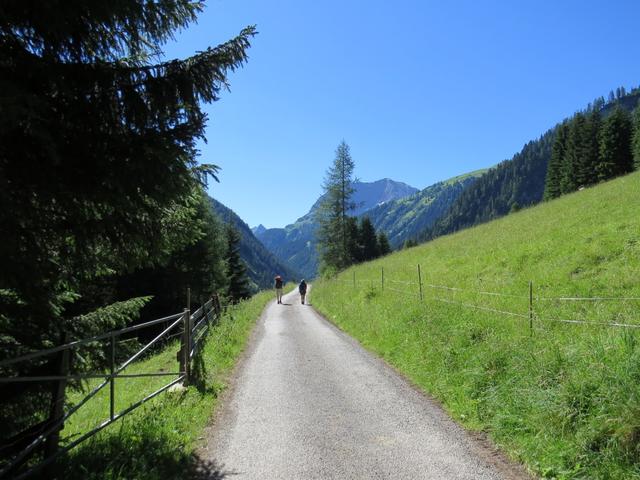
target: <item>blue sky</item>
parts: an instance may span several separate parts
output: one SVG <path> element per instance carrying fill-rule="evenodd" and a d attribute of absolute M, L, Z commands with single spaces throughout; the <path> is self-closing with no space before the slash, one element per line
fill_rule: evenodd
<path fill-rule="evenodd" d="M 459 174 L 490 166 L 510 157 L 526 143 L 599 96 L 619 86 L 640 86 L 637 37 L 640 2 L 633 0 L 499 1 L 495 0 L 409 1 L 210 0 L 198 21 L 163 49 L 168 58 L 184 57 L 234 37 L 245 25 L 256 24 L 260 33 L 253 40 L 247 65 L 230 76 L 231 92 L 224 92 L 220 101 L 205 107 L 210 117 L 207 132 L 208 143 L 201 145 L 201 161 L 221 165 L 221 183 L 210 186 L 210 194 L 240 215 L 250 225 L 283 226 L 303 215 L 322 192 L 321 182 L 342 138 L 350 145 L 358 177 L 365 182 L 387 177 L 421 188 Z"/>

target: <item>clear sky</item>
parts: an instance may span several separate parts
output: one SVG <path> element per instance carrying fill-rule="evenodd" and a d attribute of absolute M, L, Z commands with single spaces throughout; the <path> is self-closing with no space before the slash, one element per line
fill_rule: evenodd
<path fill-rule="evenodd" d="M 210 117 L 207 132 L 208 143 L 201 146 L 201 161 L 221 165 L 221 183 L 211 185 L 209 194 L 237 212 L 250 226 L 282 227 L 306 213 L 321 192 L 322 179 L 342 138 L 350 145 L 357 177 L 366 182 L 388 177 L 421 188 L 456 175 L 495 164 L 510 157 L 557 122 L 618 86 L 640 86 L 639 39 L 640 0 L 422 0 L 269 0 L 211 0 L 197 22 L 164 48 L 167 58 L 184 57 L 234 37 L 245 25 L 256 24 L 259 34 L 253 40 L 247 65 L 230 76 L 231 92 L 224 92 L 220 101 L 206 107 Z"/>

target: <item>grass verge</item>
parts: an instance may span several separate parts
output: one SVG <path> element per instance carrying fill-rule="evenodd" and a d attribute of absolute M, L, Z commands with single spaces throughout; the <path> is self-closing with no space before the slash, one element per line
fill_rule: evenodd
<path fill-rule="evenodd" d="M 202 387 L 190 386 L 185 389 L 163 393 L 72 450 L 62 463 L 63 479 L 130 479 L 217 478 L 216 466 L 197 459 L 194 453 L 202 434 L 216 407 L 219 394 L 226 386 L 225 382 L 246 344 L 249 334 L 267 302 L 272 299 L 272 292 L 263 292 L 232 308 L 210 332 L 202 354 L 204 370 Z M 109 392 L 105 389 L 70 418 L 62 433 L 64 439 L 71 440 L 79 433 L 85 431 L 109 417 Z M 168 382 L 168 377 L 146 378 L 116 380 L 116 411 L 130 405 Z M 176 353 L 177 345 L 169 345 L 165 350 L 128 368 L 127 373 L 177 370 Z M 74 403 L 81 399 L 82 394 L 72 394 L 69 400 Z"/>
<path fill-rule="evenodd" d="M 640 329 L 605 326 L 598 323 L 640 324 L 638 300 L 565 301 L 562 297 L 640 297 L 640 172 L 521 212 L 345 271 L 334 280 L 314 282 L 313 304 L 335 323 L 408 376 L 415 384 L 441 401 L 452 416 L 470 429 L 487 431 L 496 444 L 540 477 L 562 479 L 640 479 Z M 528 327 L 529 280 L 534 284 L 533 330 Z M 416 265 L 421 264 L 424 301 L 420 300 Z M 561 323 L 562 319 L 578 319 L 592 324 Z"/>

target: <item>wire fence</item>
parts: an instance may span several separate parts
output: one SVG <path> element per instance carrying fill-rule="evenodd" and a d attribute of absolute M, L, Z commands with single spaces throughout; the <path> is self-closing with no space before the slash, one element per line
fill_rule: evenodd
<path fill-rule="evenodd" d="M 640 303 L 640 296 L 569 296 L 535 295 L 534 284 L 530 281 L 526 290 L 521 293 L 498 291 L 491 291 L 485 288 L 474 288 L 423 282 L 420 264 L 414 268 L 397 271 L 391 274 L 381 266 L 378 277 L 358 278 L 355 271 L 333 280 L 356 289 L 363 285 L 385 292 L 392 292 L 411 300 L 425 303 L 436 302 L 528 320 L 530 329 L 548 323 L 566 324 L 631 329 L 640 329 L 640 320 L 638 314 Z M 396 276 L 405 278 L 389 278 Z"/>

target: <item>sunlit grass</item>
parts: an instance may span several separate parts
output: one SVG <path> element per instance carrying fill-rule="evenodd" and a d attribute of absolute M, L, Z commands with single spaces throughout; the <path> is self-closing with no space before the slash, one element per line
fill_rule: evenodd
<path fill-rule="evenodd" d="M 343 272 L 336 281 L 317 281 L 312 292 L 313 302 L 326 316 L 403 372 L 421 388 L 438 398 L 455 418 L 470 428 L 488 431 L 494 441 L 540 476 L 552 478 L 640 478 L 640 329 L 561 323 L 554 320 L 573 320 L 607 323 L 640 324 L 640 300 L 576 302 L 553 300 L 549 297 L 640 297 L 640 173 L 636 173 L 478 227 L 463 231 Z M 533 330 L 529 328 L 529 281 L 533 283 Z M 470 308 L 470 304 L 512 313 L 516 316 Z M 418 263 L 422 274 L 424 302 L 419 300 Z M 462 290 L 435 288 L 426 285 L 454 287 Z M 490 291 L 508 296 L 487 295 Z M 382 292 L 382 268 L 385 280 Z"/>

